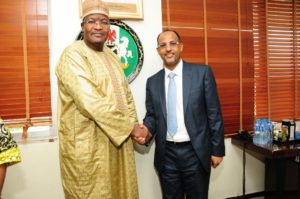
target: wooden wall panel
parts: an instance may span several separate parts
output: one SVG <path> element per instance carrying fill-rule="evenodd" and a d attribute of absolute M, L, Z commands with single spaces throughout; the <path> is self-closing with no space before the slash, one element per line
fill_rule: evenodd
<path fill-rule="evenodd" d="M 166 26 L 173 27 L 182 27 L 199 28 L 203 28 L 204 21 L 203 20 L 204 11 L 203 10 L 203 0 L 198 0 L 196 1 L 194 0 L 187 2 L 183 0 L 162 0 L 162 21 L 163 27 L 168 27 Z M 169 8 L 167 5 L 169 2 Z M 168 19 L 169 21 L 170 24 L 168 24 Z"/>
<path fill-rule="evenodd" d="M 28 3 L 26 9 L 27 33 L 29 42 L 28 49 L 29 77 L 30 80 L 29 85 L 30 91 L 29 89 L 30 103 L 30 109 L 31 117 L 40 117 L 46 114 L 51 114 L 51 102 L 49 101 L 50 91 L 50 79 L 45 77 L 50 77 L 49 67 L 40 67 L 42 66 L 49 65 L 48 38 L 48 22 L 47 9 L 47 0 L 27 0 Z"/>
<path fill-rule="evenodd" d="M 192 0 L 188 1 L 188 2 L 184 0 L 169 0 L 170 2 L 170 26 L 181 27 L 195 27 L 200 28 L 198 27 L 203 27 L 203 0 L 196 0 L 198 1 Z"/>
<path fill-rule="evenodd" d="M 21 110 L 22 114 L 18 113 L 15 117 L 25 117 L 25 111 L 24 111 L 26 107 L 25 102 L 24 92 L 25 88 L 24 83 L 24 72 L 23 65 L 24 61 L 23 54 L 22 26 L 22 6 L 19 0 L 12 0 L 5 3 L 0 4 L 0 16 L 1 20 L 0 39 L 0 59 L 1 67 L 0 74 L 1 79 L 0 86 L 0 91 L 1 95 L 0 102 L 0 116 L 4 117 L 2 116 L 5 114 L 1 114 L 3 111 L 7 112 L 11 115 Z M 6 100 L 13 95 L 15 96 L 9 100 Z"/>
<path fill-rule="evenodd" d="M 229 0 L 231 1 L 225 0 L 220 0 L 216 1 L 212 0 L 207 0 L 207 18 L 208 28 L 227 29 L 237 29 L 238 27 L 238 9 L 237 0 Z"/>
<path fill-rule="evenodd" d="M 248 48 L 247 44 L 242 46 L 243 51 L 242 70 L 243 84 L 242 82 L 243 88 L 242 94 L 243 118 L 243 125 L 245 129 L 252 129 L 253 125 L 253 121 L 248 119 L 249 118 L 253 117 L 254 111 L 254 93 L 253 95 L 249 95 L 249 93 L 253 93 L 254 87 L 254 81 L 253 76 L 254 72 L 253 59 L 253 54 L 251 50 L 253 50 L 254 49 L 250 47 L 250 43 Z"/>
<path fill-rule="evenodd" d="M 208 30 L 208 60 L 210 64 L 214 66 L 215 77 L 231 78 L 239 75 L 239 61 L 238 54 L 239 56 L 238 33 L 234 31 L 212 30 Z"/>
<path fill-rule="evenodd" d="M 169 11 L 170 11 L 168 6 L 169 0 L 161 0 L 162 14 L 162 25 L 163 27 L 167 27 L 169 26 L 168 22 L 169 20 L 168 16 L 169 18 Z"/>
<path fill-rule="evenodd" d="M 212 30 L 208 30 L 208 62 L 213 68 L 219 90 L 219 95 L 221 103 L 223 113 L 224 117 L 225 128 L 225 132 L 235 132 L 239 124 L 239 120 L 238 120 L 240 112 L 240 93 L 238 92 L 240 88 L 239 75 L 239 61 L 238 54 L 239 56 L 238 33 L 235 31 L 230 31 L 218 30 L 214 29 Z"/>
<path fill-rule="evenodd" d="M 253 31 L 252 14 L 252 1 L 246 0 L 240 0 L 240 19 L 241 25 L 240 23 L 241 29 L 241 49 L 242 61 L 241 59 L 242 67 L 242 107 L 243 107 L 242 118 L 243 129 L 249 130 L 253 130 L 253 120 L 249 119 L 254 117 L 254 77 L 253 79 L 254 73 L 254 55 L 253 40 L 253 36 L 252 29 Z"/>

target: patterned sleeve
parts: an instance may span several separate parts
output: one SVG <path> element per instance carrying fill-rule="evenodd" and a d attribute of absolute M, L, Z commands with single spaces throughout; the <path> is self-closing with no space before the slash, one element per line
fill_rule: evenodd
<path fill-rule="evenodd" d="M 4 121 L 0 119 L 0 165 L 3 164 L 9 164 L 9 165 L 17 163 L 21 161 L 20 152 L 16 142 L 10 132 L 5 126 L 3 122 Z"/>

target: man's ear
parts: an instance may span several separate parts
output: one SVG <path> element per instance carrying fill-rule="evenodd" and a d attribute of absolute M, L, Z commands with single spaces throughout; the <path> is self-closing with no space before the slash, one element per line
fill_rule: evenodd
<path fill-rule="evenodd" d="M 83 33 L 84 31 L 84 22 L 81 22 L 81 29 Z"/>

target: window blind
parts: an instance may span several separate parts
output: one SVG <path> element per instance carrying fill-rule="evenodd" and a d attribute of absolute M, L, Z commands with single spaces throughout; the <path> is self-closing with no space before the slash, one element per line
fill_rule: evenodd
<path fill-rule="evenodd" d="M 254 52 L 255 80 L 255 118 L 269 118 L 275 121 L 280 121 L 283 119 L 299 119 L 300 115 L 299 109 L 300 107 L 299 96 L 299 76 L 299 28 L 300 20 L 299 16 L 300 6 L 300 1 L 294 0 L 269 0 L 265 1 L 257 0 L 253 0 L 253 7 Z"/>
<path fill-rule="evenodd" d="M 0 6 L 1 29 L 0 30 L 0 75 L 1 79 L 0 84 L 0 117 L 6 121 L 6 123 L 24 127 L 25 131 L 30 125 L 49 125 L 51 122 L 51 109 L 50 86 L 49 59 L 48 34 L 48 23 L 47 0 L 12 0 L 8 1 L 1 1 Z"/>

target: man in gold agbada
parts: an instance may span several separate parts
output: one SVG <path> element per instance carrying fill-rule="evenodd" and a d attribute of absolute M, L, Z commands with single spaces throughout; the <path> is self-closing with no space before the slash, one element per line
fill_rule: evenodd
<path fill-rule="evenodd" d="M 59 96 L 58 113 L 59 117 L 60 165 L 65 198 L 80 199 L 138 199 L 137 181 L 133 147 L 131 137 L 146 137 L 148 133 L 139 127 L 133 98 L 122 69 L 120 60 L 109 48 L 104 45 L 109 33 L 109 11 L 106 5 L 99 0 L 85 0 L 82 7 L 83 11 L 81 26 L 84 34 L 84 39 L 73 43 L 64 50 L 56 69 L 56 73 L 58 80 Z"/>

